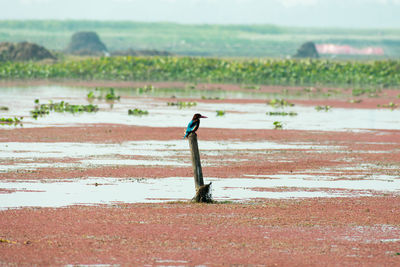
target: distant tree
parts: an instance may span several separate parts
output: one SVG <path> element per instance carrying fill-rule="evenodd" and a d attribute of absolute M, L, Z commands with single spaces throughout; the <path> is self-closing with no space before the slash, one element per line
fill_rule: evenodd
<path fill-rule="evenodd" d="M 296 54 L 293 56 L 296 58 L 319 58 L 319 55 L 315 45 L 313 42 L 307 42 L 303 44 L 302 44 L 300 48 L 298 49 Z"/>
<path fill-rule="evenodd" d="M 78 32 L 72 35 L 71 40 L 66 50 L 67 53 L 81 55 L 103 55 L 108 53 L 108 49 L 100 39 L 96 32 Z"/>

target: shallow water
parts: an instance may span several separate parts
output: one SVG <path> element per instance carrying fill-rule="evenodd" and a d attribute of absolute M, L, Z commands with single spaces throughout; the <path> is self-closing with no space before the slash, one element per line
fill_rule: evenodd
<path fill-rule="evenodd" d="M 11 190 L 16 190 L 16 192 L 0 194 L 0 209 L 34 206 L 39 207 L 59 207 L 77 204 L 93 205 L 100 204 L 127 203 L 143 203 L 177 201 L 181 200 L 189 201 L 195 194 L 193 178 L 174 177 L 159 179 L 138 179 L 100 178 L 93 177 L 88 179 L 48 180 L 44 183 L 36 181 L 0 181 L 0 188 Z M 257 199 L 306 198 L 323 197 L 353 197 L 355 193 L 336 189 L 357 189 L 385 191 L 398 191 L 400 187 L 400 181 L 390 182 L 378 180 L 375 184 L 364 181 L 339 181 L 335 183 L 326 183 L 317 180 L 307 181 L 302 178 L 293 178 L 283 177 L 279 179 L 262 179 L 258 178 L 244 179 L 225 179 L 215 178 L 205 179 L 207 183 L 212 182 L 212 192 L 214 200 L 221 201 L 234 201 L 245 202 Z M 305 188 L 292 191 L 283 189 L 282 192 L 265 192 L 254 189 L 266 189 L 287 186 Z M 307 191 L 307 188 L 317 189 L 322 187 L 331 189 L 323 190 Z M 370 193 L 366 191 L 357 193 L 357 195 L 369 195 Z"/>
<path fill-rule="evenodd" d="M 287 112 L 294 111 L 300 115 L 294 117 L 266 116 L 265 112 L 281 110 L 262 104 L 234 104 L 200 103 L 195 107 L 187 109 L 167 106 L 168 101 L 177 101 L 177 99 L 159 99 L 154 91 L 147 96 L 126 90 L 120 91 L 122 101 L 116 101 L 112 107 L 104 101 L 94 101 L 100 108 L 99 112 L 91 114 L 72 114 L 54 113 L 36 120 L 30 117 L 29 111 L 34 108 L 34 100 L 39 97 L 41 102 L 64 100 L 72 104 L 88 104 L 86 96 L 90 89 L 41 86 L 24 88 L 1 88 L 0 93 L 0 106 L 7 106 L 11 109 L 0 116 L 24 116 L 24 127 L 67 126 L 101 123 L 116 123 L 128 125 L 163 127 L 185 127 L 195 111 L 209 116 L 207 120 L 202 121 L 202 127 L 214 128 L 261 129 L 273 129 L 273 121 L 282 121 L 284 129 L 349 131 L 362 131 L 368 129 L 400 129 L 400 114 L 399 110 L 355 109 L 346 109 L 334 108 L 328 112 L 318 112 L 312 107 L 298 106 L 282 109 Z M 57 143 L 34 143 L 0 142 L 0 173 L 33 170 L 41 168 L 83 168 L 103 166 L 162 166 L 191 167 L 188 143 L 179 136 L 176 140 L 164 141 L 134 141 L 117 144 L 82 143 L 63 142 Z M 161 202 L 179 200 L 190 200 L 194 194 L 194 185 L 193 178 L 174 177 L 161 179 L 127 179 L 90 177 L 86 179 L 31 181 L 0 181 L 0 189 L 11 189 L 11 193 L 0 193 L 0 209 L 30 206 L 57 207 L 78 204 L 111 204 L 116 202 L 131 203 Z M 341 178 L 339 173 L 356 168 L 350 163 L 340 168 L 313 170 L 301 173 L 253 176 L 248 174 L 246 178 L 231 179 L 207 178 L 206 182 L 213 181 L 213 198 L 220 201 L 227 200 L 245 202 L 260 198 L 350 197 L 364 195 L 369 195 L 373 192 L 387 192 L 397 195 L 400 191 L 400 177 L 385 175 L 365 175 L 362 170 L 373 170 L 374 166 L 358 166 L 359 171 L 357 175 L 347 174 Z M 263 160 L 270 162 L 290 162 L 290 158 L 274 156 L 274 150 L 308 150 L 303 153 L 322 153 L 327 152 L 348 153 L 343 147 L 309 142 L 293 143 L 231 141 L 202 141 L 200 149 L 202 155 L 213 157 L 213 162 L 206 160 L 201 163 L 204 167 L 229 165 L 231 158 L 223 155 L 242 153 L 250 153 L 254 158 L 239 157 L 236 161 L 251 160 L 262 154 Z M 141 117 L 129 116 L 126 110 L 137 108 L 148 110 L 150 115 Z M 175 91 L 176 97 L 193 97 L 191 91 Z M 233 93 L 223 97 L 237 98 L 250 96 Z M 225 110 L 227 115 L 220 117 L 216 116 L 216 110 Z M 218 95 L 218 92 L 201 92 L 213 96 Z M 174 91 L 162 90 L 166 97 Z M 1 126 L 6 130 L 15 126 Z M 368 151 L 357 151 L 361 153 L 371 153 Z"/>
<path fill-rule="evenodd" d="M 183 140 L 157 141 L 149 140 L 147 141 L 133 141 L 116 144 L 80 143 L 67 142 L 49 143 L 0 142 L 0 173 L 4 172 L 20 170 L 32 170 L 40 168 L 48 168 L 55 167 L 59 168 L 68 167 L 88 167 L 110 165 L 123 165 L 136 166 L 140 165 L 155 166 L 173 166 L 177 167 L 184 166 L 191 167 L 189 148 L 187 141 Z M 208 155 L 219 156 L 250 150 L 254 153 L 260 152 L 287 149 L 312 149 L 316 151 L 336 150 L 340 147 L 334 146 L 316 145 L 312 143 L 293 143 L 283 144 L 272 142 L 253 142 L 231 141 L 202 141 L 201 146 L 201 155 Z M 209 166 L 212 164 L 220 164 L 226 161 L 231 161 L 230 157 L 221 157 L 212 163 L 204 162 L 202 166 Z M 72 163 L 65 163 L 63 159 L 72 159 Z M 58 163 L 52 162 L 48 163 L 50 158 Z M 13 161 L 7 165 L 6 161 Z M 41 160 L 45 162 L 32 162 Z"/>
<path fill-rule="evenodd" d="M 330 111 L 317 112 L 314 107 L 298 106 L 277 109 L 265 104 L 239 104 L 199 103 L 193 108 L 180 109 L 174 106 L 167 106 L 167 102 L 177 102 L 179 98 L 156 99 L 150 96 L 127 97 L 131 95 L 136 95 L 134 91 L 124 90 L 120 91 L 121 100 L 114 103 L 113 108 L 103 100 L 96 100 L 92 103 L 99 106 L 100 111 L 96 113 L 71 114 L 65 113 L 52 113 L 36 120 L 30 117 L 29 111 L 34 108 L 34 99 L 39 98 L 41 103 L 46 103 L 50 100 L 57 101 L 65 100 L 71 104 L 88 104 L 86 97 L 90 89 L 55 86 L 44 86 L 40 87 L 14 88 L 0 88 L 0 106 L 8 106 L 10 110 L 1 115 L 8 116 L 23 116 L 24 127 L 67 126 L 101 123 L 115 123 L 129 125 L 161 127 L 185 127 L 194 113 L 199 112 L 209 117 L 202 125 L 209 128 L 263 129 L 274 129 L 273 121 L 282 121 L 284 129 L 343 131 L 351 130 L 356 131 L 363 129 L 400 129 L 400 111 L 385 109 L 355 109 L 334 108 Z M 282 110 L 297 112 L 299 116 L 267 116 L 266 112 Z M 128 115 L 128 109 L 138 108 L 149 111 L 149 115 L 140 117 Z M 235 98 L 244 98 L 249 97 L 246 93 L 230 92 L 224 97 Z M 191 91 L 184 90 L 186 97 L 200 97 L 195 89 Z M 216 116 L 216 110 L 226 110 L 226 116 Z M 167 91 L 169 95 L 179 95 L 182 90 L 172 90 L 171 92 Z M 202 91 L 201 94 L 219 94 L 214 91 Z M 5 129 L 14 126 L 1 126 Z M 264 94 L 258 96 L 264 99 Z"/>

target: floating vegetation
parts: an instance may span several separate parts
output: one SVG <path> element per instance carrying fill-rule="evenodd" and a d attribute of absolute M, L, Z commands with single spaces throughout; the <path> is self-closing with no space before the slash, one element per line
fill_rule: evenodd
<path fill-rule="evenodd" d="M 283 127 L 283 126 L 282 122 L 278 121 L 274 121 L 273 123 L 274 127 L 274 129 L 282 129 Z"/>
<path fill-rule="evenodd" d="M 109 92 L 106 94 L 105 99 L 109 101 L 120 100 L 120 96 L 115 95 L 115 93 L 114 88 L 109 88 Z"/>
<path fill-rule="evenodd" d="M 361 103 L 362 101 L 362 99 L 353 99 L 349 100 L 349 103 Z"/>
<path fill-rule="evenodd" d="M 117 96 L 115 93 L 115 89 L 113 88 L 105 88 L 106 90 L 108 89 L 108 91 L 104 98 L 105 100 L 109 101 L 120 100 L 120 96 Z M 92 91 L 90 91 L 87 96 L 88 100 L 91 101 L 95 99 L 102 100 L 103 98 L 103 96 L 101 94 L 96 96 L 96 94 Z M 95 91 L 101 91 L 105 89 L 97 88 L 96 87 Z"/>
<path fill-rule="evenodd" d="M 381 104 L 376 105 L 379 107 L 388 108 L 392 109 L 392 110 L 397 108 L 398 106 L 398 105 L 392 102 L 389 102 L 391 103 L 380 105 Z"/>
<path fill-rule="evenodd" d="M 299 114 L 295 112 L 266 112 L 266 115 L 273 116 L 296 116 Z"/>
<path fill-rule="evenodd" d="M 51 100 L 49 104 L 41 104 L 39 103 L 39 99 L 36 99 L 35 102 L 36 105 L 34 110 L 30 111 L 34 119 L 41 117 L 50 113 L 50 111 L 59 112 L 81 113 L 84 112 L 97 112 L 99 109 L 97 105 L 91 105 L 93 104 L 85 105 L 72 105 L 66 102 L 62 101 L 58 103 L 53 103 Z"/>
<path fill-rule="evenodd" d="M 318 88 L 317 90 L 315 87 L 306 87 L 308 88 L 303 88 L 303 91 L 307 93 L 321 92 L 320 91 L 322 90 Z"/>
<path fill-rule="evenodd" d="M 195 83 L 193 84 L 186 84 L 185 87 L 187 89 L 196 89 L 197 84 Z"/>
<path fill-rule="evenodd" d="M 326 111 L 326 112 L 330 110 L 331 110 L 331 106 L 327 105 L 323 106 L 317 106 L 314 108 L 318 111 Z"/>
<path fill-rule="evenodd" d="M 155 88 L 153 85 L 145 85 L 144 87 L 140 87 L 136 88 L 136 92 L 139 94 L 150 92 L 154 92 Z"/>
<path fill-rule="evenodd" d="M 137 108 L 133 109 L 134 110 L 130 109 L 128 111 L 128 115 L 140 116 L 144 115 L 148 115 L 149 113 L 148 111 L 139 109 Z"/>
<path fill-rule="evenodd" d="M 0 118 L 0 124 L 3 125 L 9 125 L 14 124 L 15 126 L 18 125 L 22 125 L 22 123 L 23 117 L 18 118 L 16 117 L 12 118 Z"/>
<path fill-rule="evenodd" d="M 90 91 L 87 96 L 88 99 L 92 100 L 96 98 L 96 97 L 93 91 Z"/>
<path fill-rule="evenodd" d="M 216 112 L 216 116 L 224 116 L 225 115 L 225 111 L 221 110 L 217 110 Z"/>
<path fill-rule="evenodd" d="M 223 98 L 217 97 L 211 97 L 201 96 L 201 99 L 206 100 L 220 100 Z"/>
<path fill-rule="evenodd" d="M 185 102 L 179 101 L 177 102 L 169 102 L 168 101 L 167 106 L 176 106 L 180 108 L 189 108 L 195 106 L 197 106 L 197 102 Z"/>
<path fill-rule="evenodd" d="M 6 106 L 0 106 L 0 110 L 3 111 L 7 111 L 10 109 Z"/>
<path fill-rule="evenodd" d="M 369 97 L 378 97 L 378 92 L 380 92 L 380 90 L 374 89 L 352 89 L 352 95 L 355 96 L 360 96 L 366 94 L 368 94 Z"/>
<path fill-rule="evenodd" d="M 285 107 L 289 106 L 291 107 L 295 105 L 292 103 L 290 103 L 283 99 L 271 99 L 267 104 L 276 108 Z"/>
<path fill-rule="evenodd" d="M 240 87 L 243 89 L 260 90 L 262 88 L 258 85 L 242 85 Z"/>

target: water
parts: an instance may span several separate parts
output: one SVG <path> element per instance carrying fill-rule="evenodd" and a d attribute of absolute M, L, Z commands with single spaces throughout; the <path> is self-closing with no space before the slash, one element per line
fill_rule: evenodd
<path fill-rule="evenodd" d="M 91 177 L 87 179 L 48 180 L 44 183 L 37 181 L 0 181 L 0 188 L 16 191 L 14 192 L 0 194 L 0 209 L 24 207 L 60 207 L 78 204 L 88 205 L 122 203 L 145 203 L 175 201 L 189 201 L 195 194 L 193 178 L 175 177 L 155 179 L 131 179 Z M 243 202 L 260 199 L 304 198 L 327 197 L 354 197 L 355 193 L 337 189 L 361 189 L 389 191 L 398 191 L 400 187 L 400 181 L 392 182 L 387 182 L 379 180 L 375 184 L 360 180 L 356 181 L 338 181 L 334 183 L 327 183 L 315 180 L 308 182 L 301 178 L 282 177 L 281 179 L 241 178 L 208 178 L 206 182 L 212 182 L 212 192 L 214 200 L 221 201 L 236 201 Z M 257 189 L 267 189 L 293 186 L 302 188 L 295 190 L 282 190 L 278 192 L 261 191 Z M 331 189 L 308 191 L 307 187 L 317 189 L 323 187 Z M 370 195 L 370 191 L 356 193 L 358 195 Z"/>
<path fill-rule="evenodd" d="M 121 165 L 136 166 L 158 166 L 191 167 L 190 154 L 187 141 L 181 140 L 159 141 L 149 140 L 147 141 L 133 141 L 114 144 L 61 142 L 50 143 L 52 142 L 27 143 L 21 142 L 0 142 L 0 173 L 19 170 L 32 170 L 42 168 L 50 168 L 56 166 L 58 168 L 77 167 L 84 168 L 98 166 L 113 165 L 117 166 Z M 282 144 L 274 142 L 253 142 L 231 141 L 202 141 L 201 146 L 202 155 L 212 156 L 219 155 L 219 159 L 209 163 L 204 161 L 203 166 L 208 166 L 222 164 L 233 160 L 229 157 L 221 157 L 230 153 L 252 150 L 253 154 L 276 150 L 287 149 L 312 149 L 316 152 L 330 150 L 338 150 L 339 146 L 334 146 L 316 145 L 312 143 L 294 143 Z M 72 159 L 73 162 L 65 163 L 63 159 Z M 6 162 L 12 160 L 8 165 Z M 56 165 L 53 161 L 57 161 Z M 48 162 L 50 158 L 52 161 Z"/>
<path fill-rule="evenodd" d="M 0 88 L 0 106 L 8 106 L 11 110 L 4 113 L 4 116 L 23 116 L 24 127 L 70 126 L 103 123 L 113 123 L 129 125 L 160 127 L 185 127 L 189 119 L 197 112 L 202 113 L 210 118 L 203 122 L 203 127 L 213 128 L 240 129 L 274 129 L 273 121 L 281 121 L 284 129 L 313 130 L 340 131 L 356 131 L 368 129 L 400 129 L 400 111 L 385 109 L 346 109 L 333 107 L 331 111 L 325 112 L 317 112 L 314 107 L 296 106 L 283 109 L 287 112 L 297 112 L 299 116 L 267 116 L 266 112 L 281 110 L 264 104 L 199 103 L 194 108 L 180 109 L 174 106 L 167 106 L 167 102 L 175 102 L 180 99 L 154 98 L 155 93 L 145 96 L 127 97 L 135 94 L 135 90 L 120 90 L 121 100 L 114 103 L 113 108 L 105 101 L 95 100 L 93 104 L 99 105 L 100 111 L 96 113 L 86 113 L 80 114 L 58 113 L 54 112 L 47 116 L 34 120 L 28 112 L 34 108 L 34 99 L 39 98 L 42 104 L 52 100 L 57 102 L 64 100 L 72 104 L 88 104 L 86 97 L 89 89 L 76 88 L 57 86 L 43 86 L 41 87 L 15 88 Z M 185 92 L 191 96 L 199 94 L 219 94 L 214 91 L 176 90 L 166 90 L 158 89 L 154 92 L 166 92 L 171 95 L 174 93 Z M 138 108 L 149 111 L 149 115 L 140 117 L 128 115 L 128 109 Z M 246 93 L 240 92 L 228 92 L 216 91 L 222 94 L 227 94 L 231 98 L 247 97 Z M 227 115 L 217 117 L 216 110 L 225 110 Z M 1 126 L 6 128 L 10 126 Z"/>
<path fill-rule="evenodd" d="M 58 102 L 63 100 L 73 104 L 88 104 L 86 97 L 88 89 L 53 86 L 22 88 L 1 88 L 0 93 L 0 106 L 7 106 L 11 109 L 0 113 L 3 117 L 24 116 L 24 127 L 70 126 L 103 123 L 159 127 L 185 127 L 195 111 L 210 117 L 202 122 L 202 127 L 232 129 L 273 129 L 273 121 L 282 121 L 284 129 L 342 131 L 358 131 L 386 129 L 400 129 L 400 111 L 383 109 L 349 109 L 333 108 L 328 112 L 316 112 L 314 107 L 298 106 L 282 109 L 287 112 L 297 112 L 299 116 L 266 116 L 266 112 L 278 110 L 265 104 L 242 104 L 200 103 L 195 107 L 188 109 L 166 106 L 168 101 L 177 101 L 177 99 L 159 99 L 173 94 L 179 97 L 200 97 L 199 94 L 214 97 L 242 98 L 255 96 L 240 92 L 173 90 L 156 90 L 144 96 L 135 90 L 120 90 L 121 101 L 116 101 L 112 108 L 108 102 L 96 100 L 94 104 L 99 105 L 100 111 L 96 113 L 71 114 L 53 113 L 37 120 L 31 119 L 29 111 L 33 109 L 35 99 L 39 98 L 42 104 L 52 100 Z M 158 179 L 131 179 L 90 177 L 63 180 L 55 179 L 47 179 L 43 182 L 39 181 L 14 181 L 0 180 L 0 188 L 11 191 L 0 192 L 0 209 L 32 206 L 45 207 L 59 207 L 77 204 L 92 205 L 100 204 L 161 202 L 181 200 L 188 201 L 194 196 L 194 185 L 193 178 L 177 177 Z M 114 144 L 62 142 L 40 143 L 0 142 L 0 173 L 35 170 L 42 168 L 89 168 L 105 166 L 155 166 L 186 167 L 190 168 L 191 164 L 187 142 L 177 137 L 177 140 L 161 141 L 133 141 Z M 352 166 L 350 159 L 349 164 L 340 167 L 307 170 L 302 173 L 265 175 L 258 176 L 248 175 L 243 178 L 206 178 L 206 182 L 213 182 L 213 196 L 215 200 L 246 202 L 258 199 L 286 198 L 335 197 L 350 197 L 380 193 L 398 194 L 400 190 L 400 177 L 380 174 L 366 175 L 375 166 L 369 165 Z M 294 143 L 260 142 L 230 141 L 201 141 L 201 154 L 206 156 L 202 163 L 203 167 L 232 165 L 232 160 L 237 162 L 261 158 L 266 162 L 289 162 L 290 158 L 274 155 L 274 151 L 285 150 L 307 150 L 302 153 L 347 153 L 347 148 L 327 144 L 323 145 L 311 142 Z M 127 110 L 135 108 L 148 110 L 150 115 L 141 117 L 129 116 Z M 254 158 L 243 157 L 238 159 L 225 156 L 238 153 L 251 154 Z M 216 110 L 225 110 L 227 115 L 220 117 L 216 116 Z M 0 126 L 4 129 L 13 129 L 15 126 Z M 368 151 L 357 151 L 357 153 L 371 153 Z M 207 160 L 207 156 L 213 157 L 212 161 Z M 358 168 L 354 175 L 350 171 Z M 258 93 L 258 97 L 267 96 Z"/>

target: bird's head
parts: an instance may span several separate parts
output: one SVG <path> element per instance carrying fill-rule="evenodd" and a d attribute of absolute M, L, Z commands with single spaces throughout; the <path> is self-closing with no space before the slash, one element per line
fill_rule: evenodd
<path fill-rule="evenodd" d="M 195 115 L 194 113 L 193 120 L 199 120 L 201 118 L 207 118 L 207 117 L 202 115 L 198 113 L 196 113 Z"/>

